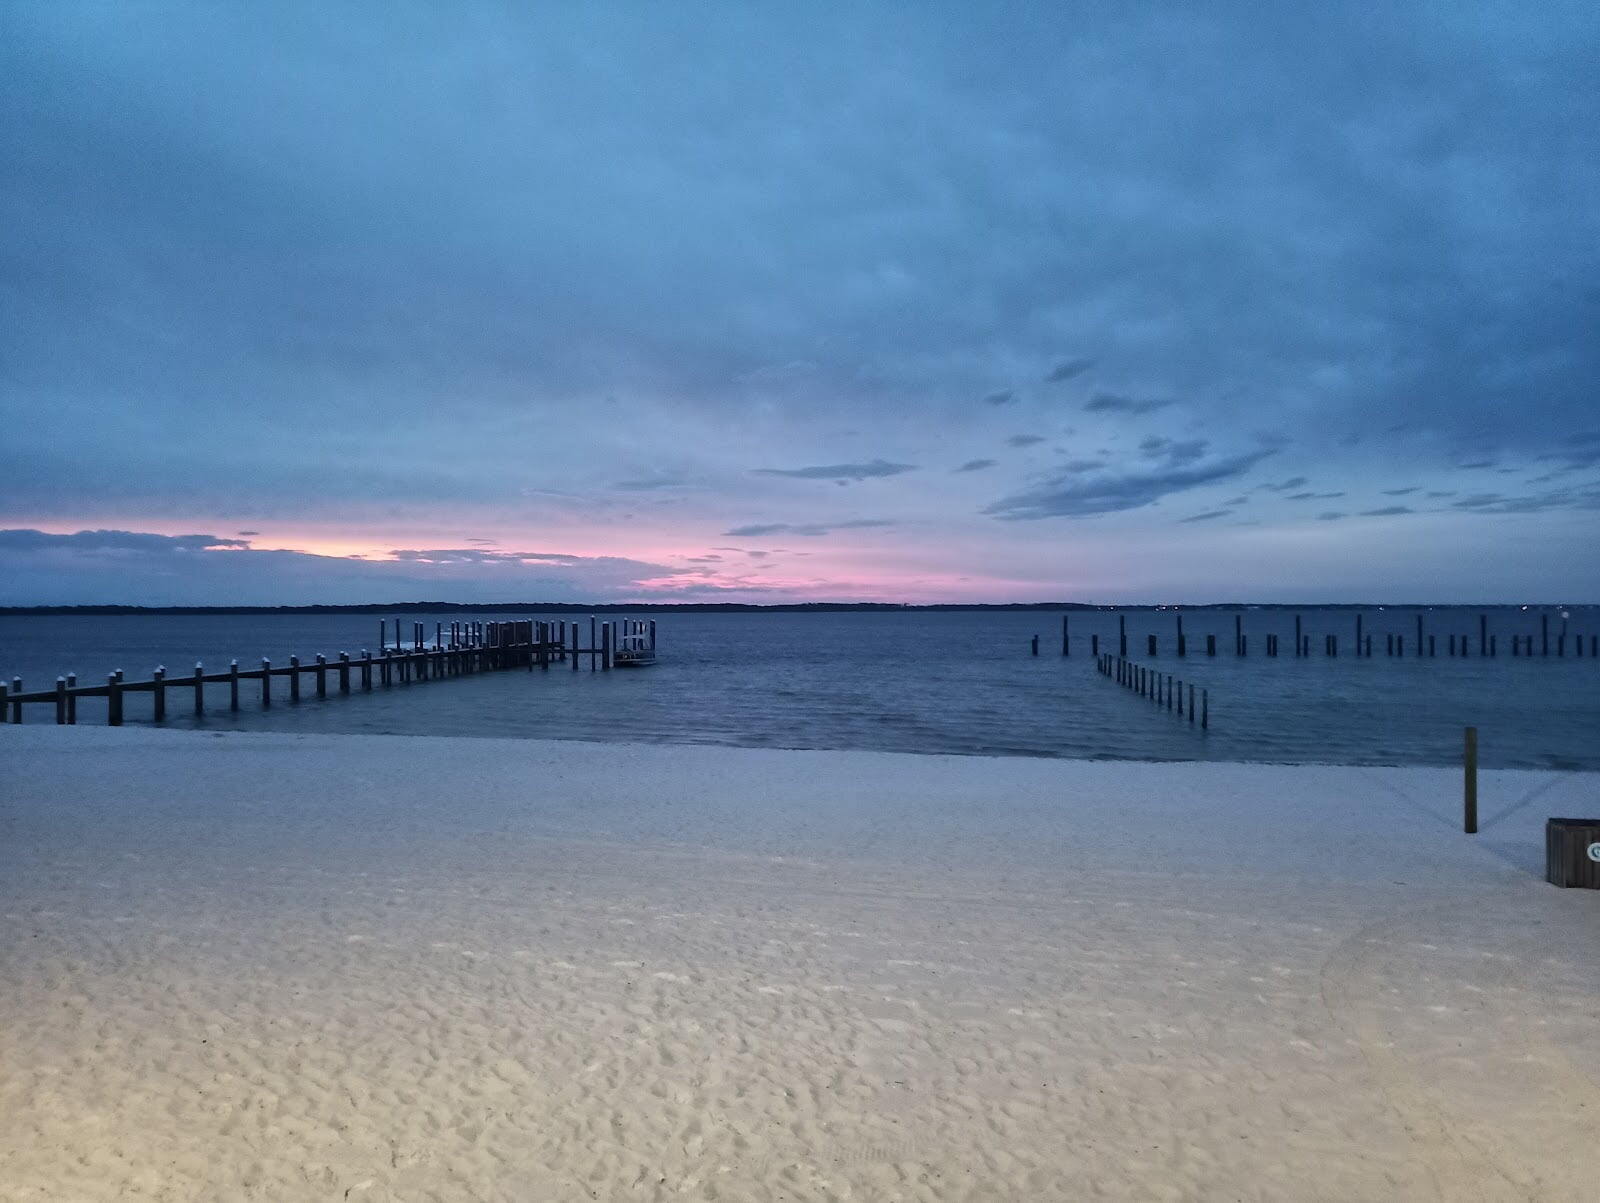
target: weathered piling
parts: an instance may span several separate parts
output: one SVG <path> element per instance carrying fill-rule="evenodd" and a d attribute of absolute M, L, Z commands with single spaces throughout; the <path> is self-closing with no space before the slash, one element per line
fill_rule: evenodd
<path fill-rule="evenodd" d="M 229 681 L 230 685 L 230 710 L 236 713 L 239 709 L 239 684 L 240 678 L 238 662 L 235 658 L 230 663 Z"/>
<path fill-rule="evenodd" d="M 271 667 L 269 659 L 263 658 L 261 662 L 261 705 L 264 710 L 271 707 Z"/>
<path fill-rule="evenodd" d="M 1416 616 L 1416 655 L 1420 658 L 1423 653 L 1423 638 L 1424 634 L 1423 617 L 1420 611 Z"/>
<path fill-rule="evenodd" d="M 1126 621 L 1124 615 L 1119 614 L 1119 655 L 1126 657 L 1128 649 L 1126 629 Z"/>
<path fill-rule="evenodd" d="M 57 725 L 66 725 L 67 695 L 67 684 L 64 676 L 58 676 L 56 683 L 55 712 L 55 721 Z"/>
<path fill-rule="evenodd" d="M 107 687 L 108 709 L 108 726 L 123 726 L 123 702 L 122 677 L 119 670 L 108 675 Z"/>
<path fill-rule="evenodd" d="M 1294 619 L 1295 629 L 1295 654 L 1297 658 L 1302 656 L 1303 652 L 1302 635 L 1302 620 L 1301 615 L 1296 614 Z"/>
<path fill-rule="evenodd" d="M 1069 619 L 1067 615 L 1063 614 L 1062 619 L 1062 649 L 1061 653 L 1063 657 L 1070 656 Z"/>
<path fill-rule="evenodd" d="M 66 700 L 67 714 L 67 723 L 75 726 L 77 719 L 77 695 L 75 691 L 77 687 L 77 678 L 75 673 L 66 674 L 67 696 Z M 0 721 L 3 721 L 4 707 L 0 704 Z"/>
<path fill-rule="evenodd" d="M 1091 654 L 1095 656 L 1099 655 L 1099 634 L 1091 634 Z"/>
<path fill-rule="evenodd" d="M 1037 657 L 1039 653 L 1039 636 L 1036 634 L 1031 637 L 1031 655 Z"/>
<path fill-rule="evenodd" d="M 1158 637 L 1154 634 L 1147 635 L 1147 655 L 1152 658 L 1157 656 L 1158 642 Z"/>
<path fill-rule="evenodd" d="M 314 672 L 316 695 L 320 698 L 325 698 L 327 693 L 326 688 L 326 656 L 320 653 L 316 655 Z"/>
<path fill-rule="evenodd" d="M 1463 766 L 1464 774 L 1464 831 L 1468 834 L 1476 834 L 1478 830 L 1477 797 L 1477 730 L 1475 726 L 1467 726 L 1464 730 Z"/>
<path fill-rule="evenodd" d="M 350 691 L 350 672 L 351 658 L 347 652 L 341 651 L 339 655 L 338 676 L 340 694 L 348 695 Z"/>
<path fill-rule="evenodd" d="M 193 703 L 195 716 L 200 718 L 204 713 L 204 671 L 202 662 L 197 661 L 195 665 L 194 684 L 194 696 Z"/>
<path fill-rule="evenodd" d="M 1186 639 L 1183 627 L 1183 619 L 1181 613 L 1176 615 L 1176 653 L 1178 657 L 1182 658 L 1186 656 Z"/>
<path fill-rule="evenodd" d="M 1479 651 L 1480 658 L 1489 655 L 1489 643 L 1487 629 L 1487 616 L 1480 613 L 1480 628 Z"/>
<path fill-rule="evenodd" d="M 159 722 L 164 720 L 166 707 L 165 690 L 165 666 L 158 666 L 154 671 L 152 678 L 153 709 L 155 720 Z"/>
<path fill-rule="evenodd" d="M 1244 647 L 1244 637 L 1242 631 L 1242 615 L 1235 614 L 1235 656 L 1242 656 L 1245 654 Z"/>
<path fill-rule="evenodd" d="M 1216 637 L 1213 633 L 1206 636 L 1206 655 L 1213 657 L 1216 655 Z"/>
<path fill-rule="evenodd" d="M 1364 644 L 1363 639 L 1363 615 L 1358 611 L 1355 616 L 1355 654 L 1358 658 L 1362 656 Z"/>

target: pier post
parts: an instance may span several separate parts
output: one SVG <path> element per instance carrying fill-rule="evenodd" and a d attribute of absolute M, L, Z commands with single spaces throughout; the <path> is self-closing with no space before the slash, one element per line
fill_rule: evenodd
<path fill-rule="evenodd" d="M 1188 702 L 1189 710 L 1188 715 L 1190 725 L 1194 725 L 1196 717 L 1195 710 L 1195 687 L 1191 683 L 1188 687 Z"/>
<path fill-rule="evenodd" d="M 56 683 L 55 712 L 55 720 L 57 725 L 66 725 L 67 684 L 64 676 L 58 676 Z"/>
<path fill-rule="evenodd" d="M 1487 656 L 1489 651 L 1487 629 L 1487 618 L 1485 614 L 1480 614 L 1480 631 L 1479 654 L 1481 658 Z"/>
<path fill-rule="evenodd" d="M 77 697 L 73 691 L 77 688 L 77 679 L 75 673 L 69 673 L 65 676 L 68 693 L 66 700 L 67 718 L 67 725 L 76 725 Z M 0 721 L 3 721 L 3 706 L 0 706 Z"/>
<path fill-rule="evenodd" d="M 1099 656 L 1099 638 L 1098 634 L 1091 634 L 1091 655 Z"/>
<path fill-rule="evenodd" d="M 1236 656 L 1244 656 L 1244 639 L 1242 631 L 1242 615 L 1235 614 L 1235 652 Z"/>
<path fill-rule="evenodd" d="M 1037 658 L 1039 647 L 1039 636 L 1036 634 L 1031 637 L 1031 655 Z"/>
<path fill-rule="evenodd" d="M 602 625 L 602 670 L 609 671 L 612 667 L 613 635 L 614 623 L 610 621 Z"/>
<path fill-rule="evenodd" d="M 1208 698 L 1209 692 L 1207 688 L 1202 691 L 1202 712 L 1200 726 L 1204 729 L 1208 729 L 1209 725 L 1209 702 Z"/>
<path fill-rule="evenodd" d="M 369 649 L 362 649 L 361 679 L 363 692 L 368 692 L 372 691 L 372 656 Z"/>
<path fill-rule="evenodd" d="M 108 675 L 108 726 L 123 726 L 123 697 L 121 676 L 119 672 L 114 672 Z M 20 721 L 20 707 L 18 707 L 18 716 L 15 721 Z"/>
<path fill-rule="evenodd" d="M 316 657 L 315 677 L 316 693 L 319 698 L 326 698 L 326 656 L 319 653 Z"/>
<path fill-rule="evenodd" d="M 239 709 L 239 669 L 237 660 L 233 659 L 230 663 L 230 710 L 236 713 Z"/>
<path fill-rule="evenodd" d="M 202 716 L 204 712 L 204 671 L 202 662 L 197 661 L 195 665 L 194 684 L 194 713 L 196 717 Z"/>
<path fill-rule="evenodd" d="M 1206 636 L 1206 654 L 1213 657 L 1216 655 L 1216 637 L 1213 633 Z"/>
<path fill-rule="evenodd" d="M 351 658 L 347 652 L 341 651 L 339 655 L 338 673 L 340 694 L 346 694 L 350 693 L 350 670 Z"/>
<path fill-rule="evenodd" d="M 1062 620 L 1062 653 L 1063 657 L 1070 656 L 1070 651 L 1069 628 L 1068 624 L 1069 620 L 1067 615 L 1063 613 Z"/>
<path fill-rule="evenodd" d="M 1157 657 L 1158 637 L 1154 634 L 1147 635 L 1147 655 L 1152 658 Z"/>
<path fill-rule="evenodd" d="M 289 659 L 290 670 L 289 677 L 289 696 L 291 703 L 298 703 L 300 699 L 300 661 L 298 655 L 291 655 Z M 388 656 L 388 651 L 385 647 L 384 656 Z"/>
<path fill-rule="evenodd" d="M 1423 654 L 1423 639 L 1424 631 L 1422 614 L 1419 612 L 1416 617 L 1416 654 L 1419 659 Z"/>
<path fill-rule="evenodd" d="M 1186 656 L 1186 639 L 1183 628 L 1183 619 L 1181 613 L 1176 615 L 1176 653 L 1178 657 L 1182 658 Z"/>
<path fill-rule="evenodd" d="M 269 659 L 263 658 L 261 662 L 261 703 L 263 710 L 271 707 L 271 665 Z"/>
<path fill-rule="evenodd" d="M 1549 629 L 1548 614 L 1544 613 L 1540 615 L 1541 627 L 1541 656 L 1548 657 L 1550 652 L 1549 639 Z"/>
<path fill-rule="evenodd" d="M 1478 830 L 1477 799 L 1477 730 L 1475 726 L 1469 726 L 1464 729 L 1464 753 L 1463 758 L 1464 780 L 1464 832 L 1468 834 L 1476 834 Z"/>
<path fill-rule="evenodd" d="M 9 722 L 9 712 L 7 700 L 8 686 L 4 683 L 0 681 L 0 725 Z"/>
<path fill-rule="evenodd" d="M 1427 637 L 1428 642 L 1427 647 L 1427 654 L 1429 658 L 1436 658 L 1435 636 L 1430 633 Z"/>
<path fill-rule="evenodd" d="M 1295 654 L 1298 659 L 1302 654 L 1302 620 L 1300 614 L 1295 614 Z"/>
<path fill-rule="evenodd" d="M 153 707 L 153 717 L 156 722 L 164 722 L 166 709 L 165 688 L 165 671 L 164 666 L 158 666 L 154 671 L 152 681 Z"/>
<path fill-rule="evenodd" d="M 1362 656 L 1364 644 L 1363 641 L 1363 616 L 1359 611 L 1355 616 L 1355 653 L 1358 658 Z"/>
<path fill-rule="evenodd" d="M 1128 649 L 1124 615 L 1119 614 L 1119 655 L 1126 657 Z"/>
<path fill-rule="evenodd" d="M 590 631 L 590 642 L 589 651 L 591 672 L 595 671 L 598 654 L 598 642 L 596 618 L 592 614 L 589 619 Z"/>

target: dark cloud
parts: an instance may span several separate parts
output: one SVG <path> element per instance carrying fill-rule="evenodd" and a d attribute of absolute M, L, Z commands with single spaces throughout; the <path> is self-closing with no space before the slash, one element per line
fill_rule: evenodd
<path fill-rule="evenodd" d="M 1234 511 L 1226 508 L 1196 514 L 1179 520 L 1183 523 L 1193 523 L 1213 520 L 1227 516 Z"/>
<path fill-rule="evenodd" d="M 797 524 L 781 523 L 754 524 L 733 528 L 722 532 L 727 537 L 757 537 L 768 534 L 785 533 L 811 537 L 824 536 L 838 530 L 874 528 L 897 525 L 893 520 L 875 519 L 857 519 L 838 522 Z"/>
<path fill-rule="evenodd" d="M 1171 405 L 1171 400 L 1142 400 L 1111 393 L 1098 393 L 1083 407 L 1088 412 L 1126 413 L 1140 415 L 1149 413 Z"/>
<path fill-rule="evenodd" d="M 1335 511 L 1326 511 L 1317 515 L 1318 521 L 1336 521 L 1347 517 L 1346 513 Z"/>
<path fill-rule="evenodd" d="M 994 502 L 983 512 L 1005 520 L 1028 520 L 1055 517 L 1085 517 L 1140 508 L 1169 495 L 1242 475 L 1274 452 L 1261 450 L 1232 456 L 1206 463 L 1174 468 L 1163 468 L 1080 479 L 1077 474 L 1058 471 L 1039 484 Z"/>
<path fill-rule="evenodd" d="M 172 555 L 224 549 L 247 549 L 250 545 L 246 539 L 194 534 L 172 536 L 122 530 L 84 530 L 69 534 L 53 534 L 34 529 L 0 529 L 0 551 L 36 551 L 59 549 L 81 552 L 137 553 L 147 555 Z"/>
<path fill-rule="evenodd" d="M 1385 496 L 1405 496 L 1417 492 L 1420 486 L 1409 486 L 1409 487 L 1381 490 Z"/>
<path fill-rule="evenodd" d="M 1478 461 L 1463 463 L 1455 466 L 1460 470 L 1485 470 L 1494 468 L 1496 465 L 1496 461 L 1490 460 L 1480 460 Z"/>
<path fill-rule="evenodd" d="M 996 466 L 997 460 L 980 458 L 967 461 L 951 471 L 956 472 L 970 472 L 984 470 Z"/>
<path fill-rule="evenodd" d="M 889 462 L 882 459 L 875 459 L 869 462 L 811 466 L 794 469 L 761 468 L 752 470 L 757 474 L 805 479 L 825 480 L 839 482 L 858 482 L 873 478 L 889 477 L 916 470 L 916 465 Z"/>
<path fill-rule="evenodd" d="M 244 538 L 257 537 L 260 535 L 260 531 L 250 530 L 241 530 L 235 533 Z"/>
<path fill-rule="evenodd" d="M 168 535 L 120 530 L 90 530 L 58 535 L 33 529 L 0 530 L 0 604 L 104 604 L 193 605 L 350 603 L 385 598 L 438 598 L 485 601 L 613 598 L 646 595 L 683 569 L 621 557 L 534 552 L 490 552 L 479 549 L 398 550 L 385 556 L 326 556 L 291 550 L 255 550 L 241 540 L 202 535 Z"/>
<path fill-rule="evenodd" d="M 1027 434 L 1012 435 L 1006 439 L 1007 445 L 1016 448 L 1022 448 L 1047 441 L 1042 436 Z"/>
<path fill-rule="evenodd" d="M 1530 514 L 1565 509 L 1588 510 L 1600 509 L 1600 487 L 1573 490 L 1555 490 L 1533 495 L 1511 496 L 1491 492 L 1469 495 L 1453 502 L 1452 507 L 1459 510 L 1480 513 L 1505 514 Z"/>
<path fill-rule="evenodd" d="M 1398 505 L 1379 508 L 1361 512 L 1361 516 L 1395 516 L 1415 513 L 1410 507 Z"/>
<path fill-rule="evenodd" d="M 1004 390 L 987 395 L 983 399 L 984 403 L 994 406 L 1005 405 L 1015 400 L 1017 395 L 1015 390 Z"/>
<path fill-rule="evenodd" d="M 1278 483 L 1265 483 L 1256 487 L 1265 490 L 1283 492 L 1288 490 L 1297 489 L 1309 483 L 1308 478 L 1303 476 L 1295 476 Z"/>
<path fill-rule="evenodd" d="M 1090 370 L 1095 365 L 1095 360 L 1088 358 L 1076 358 L 1063 361 L 1057 364 L 1044 378 L 1046 383 L 1059 383 L 1071 380 Z"/>

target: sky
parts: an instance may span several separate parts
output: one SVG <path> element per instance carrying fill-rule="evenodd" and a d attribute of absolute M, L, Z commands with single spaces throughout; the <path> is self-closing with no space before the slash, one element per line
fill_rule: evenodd
<path fill-rule="evenodd" d="M 0 604 L 280 604 L 402 601 L 897 601 L 901 602 L 1600 601 L 1600 8 L 1586 3 L 785 4 L 113 4 L 15 0 L 0 6 Z"/>

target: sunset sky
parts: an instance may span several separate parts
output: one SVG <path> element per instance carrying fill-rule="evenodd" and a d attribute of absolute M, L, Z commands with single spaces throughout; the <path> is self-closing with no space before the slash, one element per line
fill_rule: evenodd
<path fill-rule="evenodd" d="M 91 5 L 40 1 L 0 10 L 0 604 L 618 600 L 1159 601 L 1598 601 L 1600 579 L 1600 7 L 1593 4 L 435 4 Z"/>

